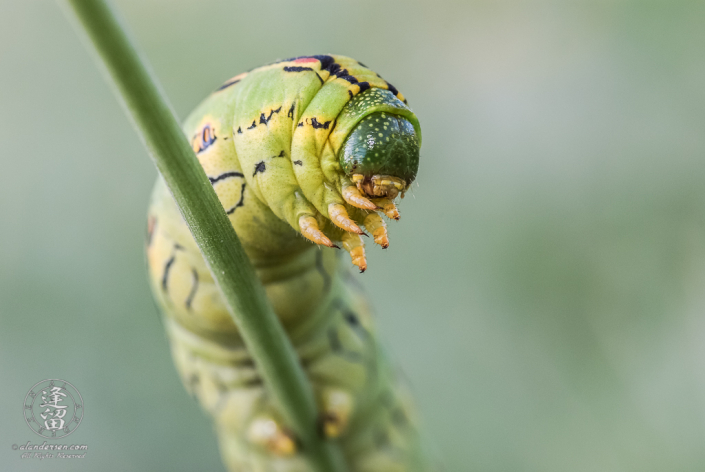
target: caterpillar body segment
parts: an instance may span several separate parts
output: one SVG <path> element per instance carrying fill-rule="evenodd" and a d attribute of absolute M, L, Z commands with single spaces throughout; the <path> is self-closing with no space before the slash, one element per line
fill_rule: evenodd
<path fill-rule="evenodd" d="M 309 56 L 279 62 L 239 75 L 225 83 L 193 112 L 184 126 L 193 148 L 257 272 L 274 309 L 290 337 L 316 393 L 320 414 L 320 434 L 341 444 L 350 472 L 428 471 L 420 451 L 414 411 L 408 395 L 379 348 L 369 305 L 341 255 L 349 251 L 352 262 L 362 271 L 367 267 L 361 225 L 366 227 L 375 242 L 385 247 L 389 244 L 386 227 L 377 210 L 388 214 L 398 190 L 408 188 L 416 173 L 420 135 L 418 121 L 395 88 L 355 60 L 339 56 Z M 266 390 L 191 235 L 162 179 L 157 180 L 150 205 L 147 256 L 152 290 L 162 310 L 175 364 L 186 388 L 213 418 L 224 462 L 231 471 L 268 471 L 289 472 L 309 470 L 296 438 L 283 421 L 273 400 Z M 387 129 L 379 125 L 382 143 L 374 135 L 361 144 L 360 121 L 383 114 L 388 118 Z M 408 135 L 412 129 L 418 141 L 406 158 L 400 142 L 409 140 L 388 125 L 402 119 Z M 344 150 L 350 135 L 357 139 L 354 153 Z M 367 120 L 364 131 L 370 135 L 375 126 Z M 363 175 L 362 184 L 353 183 L 353 175 Z"/>

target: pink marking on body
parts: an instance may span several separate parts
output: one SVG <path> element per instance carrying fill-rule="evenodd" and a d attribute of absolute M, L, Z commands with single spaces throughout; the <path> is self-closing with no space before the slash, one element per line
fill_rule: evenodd
<path fill-rule="evenodd" d="M 317 59 L 313 58 L 300 58 L 295 60 L 292 62 L 298 64 L 302 63 L 306 63 L 319 62 Z"/>

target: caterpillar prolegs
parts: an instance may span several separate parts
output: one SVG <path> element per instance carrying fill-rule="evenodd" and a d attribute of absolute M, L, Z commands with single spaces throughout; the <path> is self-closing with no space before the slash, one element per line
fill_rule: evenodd
<path fill-rule="evenodd" d="M 291 339 L 315 391 L 319 405 L 321 435 L 340 442 L 351 472 L 424 471 L 410 397 L 379 348 L 367 300 L 340 255 L 349 252 L 353 264 L 362 271 L 366 269 L 363 235 L 384 247 L 389 245 L 386 226 L 379 213 L 398 220 L 395 198 L 404 194 L 417 174 L 421 138 L 418 121 L 397 89 L 362 64 L 347 57 L 324 55 L 295 58 L 270 64 L 232 78 L 212 94 L 190 116 L 184 125 L 194 150 L 260 277 L 274 309 Z M 230 471 L 271 471 L 290 472 L 307 470 L 295 436 L 287 429 L 262 383 L 190 233 L 162 179 L 157 180 L 149 212 L 148 261 L 152 290 L 163 312 L 175 364 L 185 386 L 214 419 L 223 460 Z"/>

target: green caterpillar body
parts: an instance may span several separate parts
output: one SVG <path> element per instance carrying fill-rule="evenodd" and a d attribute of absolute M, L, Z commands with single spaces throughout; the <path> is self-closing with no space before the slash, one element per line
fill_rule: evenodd
<path fill-rule="evenodd" d="M 421 455 L 411 401 L 380 349 L 365 296 L 336 248 L 316 247 L 300 235 L 325 246 L 334 246 L 333 241 L 342 241 L 358 267 L 364 270 L 364 250 L 358 241 L 363 223 L 378 241 L 386 241 L 386 229 L 374 210 L 384 206 L 391 212 L 393 198 L 409 186 L 417 168 L 420 132 L 416 118 L 395 88 L 355 60 L 339 56 L 308 56 L 274 63 L 234 77 L 210 96 L 193 112 L 184 125 L 195 151 L 260 278 L 275 310 L 291 339 L 318 397 L 321 434 L 341 444 L 351 472 L 427 471 Z M 147 253 L 152 290 L 162 310 L 175 364 L 186 388 L 214 419 L 223 460 L 230 471 L 306 471 L 308 467 L 293 435 L 287 429 L 260 378 L 201 255 L 164 182 L 158 178 L 149 211 Z M 389 155 L 383 163 L 365 157 L 387 149 Z M 350 174 L 352 167 L 367 169 L 366 173 Z M 400 150 L 413 150 L 408 160 Z"/>

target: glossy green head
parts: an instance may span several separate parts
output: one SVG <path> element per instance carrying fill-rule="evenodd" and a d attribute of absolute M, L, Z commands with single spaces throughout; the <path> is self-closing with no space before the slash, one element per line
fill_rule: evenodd
<path fill-rule="evenodd" d="M 400 116 L 382 112 L 376 112 L 367 116 L 358 124 L 345 141 L 340 156 L 340 163 L 347 175 L 360 174 L 364 176 L 381 175 L 388 175 L 397 177 L 409 184 L 415 179 L 419 164 L 419 145 L 414 128 L 408 120 Z"/>
<path fill-rule="evenodd" d="M 354 99 L 350 105 L 353 114 L 358 113 L 362 116 L 355 124 L 346 138 L 338 154 L 339 161 L 343 170 L 360 189 L 369 196 L 394 198 L 398 193 L 406 190 L 415 178 L 419 168 L 420 137 L 417 131 L 418 123 L 410 109 L 387 90 L 372 89 L 367 91 Z"/>

